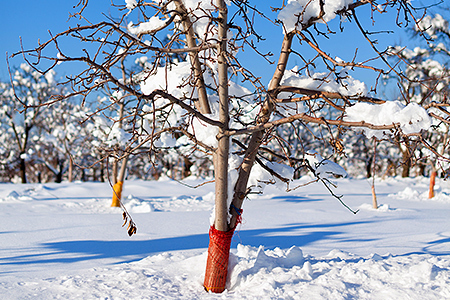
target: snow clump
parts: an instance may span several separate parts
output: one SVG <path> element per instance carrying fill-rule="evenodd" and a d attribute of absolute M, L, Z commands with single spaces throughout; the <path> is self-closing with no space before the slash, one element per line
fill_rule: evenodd
<path fill-rule="evenodd" d="M 148 22 L 144 22 L 134 26 L 133 21 L 129 23 L 127 28 L 129 33 L 136 35 L 138 35 L 142 33 L 150 32 L 159 28 L 160 28 L 165 25 L 165 21 L 156 16 L 154 16 L 150 18 Z"/>
<path fill-rule="evenodd" d="M 347 173 L 344 168 L 337 164 L 329 160 L 322 158 L 318 152 L 314 150 L 308 150 L 305 155 L 305 158 L 308 162 L 315 172 L 315 175 L 320 178 L 334 178 L 347 177 Z"/>
<path fill-rule="evenodd" d="M 136 7 L 137 7 L 137 1 L 135 0 L 125 0 L 126 6 L 127 9 L 131 11 L 133 9 Z"/>
<path fill-rule="evenodd" d="M 277 18 L 283 22 L 286 32 L 290 32 L 297 29 L 301 29 L 301 25 L 307 24 L 310 19 L 319 17 L 321 10 L 319 0 L 288 0 L 287 4 L 280 12 Z M 346 7 L 354 1 L 352 0 L 327 0 L 324 4 L 324 10 L 325 14 L 319 20 L 322 22 L 328 22 L 336 17 L 336 12 Z"/>
<path fill-rule="evenodd" d="M 219 127 L 209 124 L 197 118 L 193 118 L 191 125 L 190 131 L 194 134 L 197 140 L 202 142 L 207 145 L 213 147 L 218 147 L 218 141 L 217 136 L 219 132 Z M 218 120 L 218 114 L 205 114 L 205 116 L 213 120 Z"/>
<path fill-rule="evenodd" d="M 382 125 L 399 124 L 401 129 L 404 134 L 418 133 L 422 130 L 428 130 L 432 123 L 430 117 L 425 109 L 416 103 L 410 103 L 406 106 L 399 101 L 388 101 L 380 105 L 376 105 L 367 103 L 357 103 L 346 110 L 347 115 L 344 119 L 345 121 L 358 122 L 364 121 L 364 122 L 376 125 Z M 387 133 L 383 131 L 364 128 L 363 131 L 366 136 L 370 138 L 371 137 L 381 138 Z"/>
<path fill-rule="evenodd" d="M 310 74 L 310 76 L 300 76 L 297 71 L 299 69 L 295 66 L 290 72 L 286 72 L 282 80 L 281 84 L 284 85 L 326 92 L 337 92 L 343 96 L 352 96 L 367 95 L 368 91 L 367 86 L 362 82 L 348 75 L 348 69 L 344 69 L 340 72 L 346 74 L 338 82 L 332 78 L 328 78 L 329 74 L 319 72 Z M 280 98 L 287 97 L 289 93 L 280 93 Z"/>

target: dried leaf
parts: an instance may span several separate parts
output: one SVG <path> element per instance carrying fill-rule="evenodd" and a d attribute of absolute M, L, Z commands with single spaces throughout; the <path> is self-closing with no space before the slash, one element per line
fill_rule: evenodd
<path fill-rule="evenodd" d="M 126 212 L 123 212 L 123 218 L 124 222 L 122 226 L 123 228 L 125 226 L 128 220 L 128 218 Z"/>
<path fill-rule="evenodd" d="M 132 235 L 136 233 L 137 229 L 133 224 L 128 231 L 128 235 L 131 237 Z"/>
<path fill-rule="evenodd" d="M 122 215 L 123 217 L 124 222 L 122 226 L 123 228 L 128 222 L 127 231 L 129 236 L 131 236 L 136 233 L 137 229 L 137 228 L 134 223 L 132 219 L 125 210 Z"/>

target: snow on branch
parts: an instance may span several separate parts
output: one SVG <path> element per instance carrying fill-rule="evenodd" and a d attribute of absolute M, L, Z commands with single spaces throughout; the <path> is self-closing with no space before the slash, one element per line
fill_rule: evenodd
<path fill-rule="evenodd" d="M 154 16 L 149 19 L 149 21 L 140 23 L 136 25 L 131 22 L 128 25 L 127 29 L 130 33 L 135 35 L 139 37 L 145 34 L 150 34 L 161 30 L 165 28 L 170 25 L 171 21 L 172 22 L 176 15 L 173 15 L 172 17 L 167 20 L 161 20 L 158 16 Z"/>
<path fill-rule="evenodd" d="M 368 122 L 380 126 L 393 124 L 397 124 L 404 134 L 418 133 L 423 130 L 428 130 L 432 124 L 431 119 L 426 110 L 416 103 L 410 103 L 406 106 L 398 101 L 388 101 L 379 105 L 375 105 L 367 103 L 357 103 L 353 106 L 346 109 L 347 115 L 343 118 L 347 122 Z M 363 131 L 367 137 L 374 137 L 381 139 L 387 132 L 366 127 Z"/>
<path fill-rule="evenodd" d="M 306 90 L 310 90 L 337 93 L 342 96 L 367 96 L 368 90 L 365 84 L 349 75 L 347 68 L 342 69 L 340 73 L 341 77 L 337 80 L 331 77 L 329 73 L 321 72 L 313 73 L 308 76 L 302 76 L 298 75 L 297 66 L 284 75 L 280 85 L 302 88 Z M 285 98 L 289 95 L 283 94 L 279 95 L 280 98 Z"/>
<path fill-rule="evenodd" d="M 336 12 L 348 7 L 349 4 L 353 3 L 353 0 L 330 0 L 326 1 L 320 0 L 288 0 L 287 5 L 279 12 L 278 19 L 283 22 L 286 32 L 290 32 L 303 29 L 303 27 L 308 26 L 312 23 L 322 22 L 327 23 L 336 17 Z"/>

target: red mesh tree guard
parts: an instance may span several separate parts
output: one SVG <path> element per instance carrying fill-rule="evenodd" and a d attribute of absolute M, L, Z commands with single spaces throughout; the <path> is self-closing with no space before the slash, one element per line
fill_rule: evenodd
<path fill-rule="evenodd" d="M 220 293 L 224 291 L 226 285 L 229 256 L 231 241 L 234 232 L 234 228 L 225 232 L 216 230 L 212 225 L 209 232 L 210 240 L 208 250 L 208 256 L 204 284 L 206 290 L 216 293 Z"/>

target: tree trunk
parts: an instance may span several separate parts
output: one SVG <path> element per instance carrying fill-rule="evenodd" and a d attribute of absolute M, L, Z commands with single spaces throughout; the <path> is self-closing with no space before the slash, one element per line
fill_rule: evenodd
<path fill-rule="evenodd" d="M 406 148 L 402 149 L 401 145 L 399 145 L 402 156 L 402 177 L 405 178 L 406 178 L 410 176 L 411 162 L 411 155 L 409 152 L 410 144 L 409 140 L 406 139 L 404 142 L 405 143 L 405 147 Z"/>
<path fill-rule="evenodd" d="M 121 199 L 123 184 L 121 181 L 118 181 L 117 183 L 113 185 L 113 195 L 112 200 L 111 207 L 120 207 L 121 205 Z"/>
<path fill-rule="evenodd" d="M 103 159 L 100 164 L 100 182 L 105 182 L 105 167 Z"/>
<path fill-rule="evenodd" d="M 377 140 L 374 136 L 373 141 L 373 153 L 371 171 L 372 169 L 372 183 L 371 187 L 372 195 L 372 204 L 374 209 L 378 209 L 378 205 L 377 200 L 375 189 L 375 177 L 376 171 L 375 173 L 376 161 L 376 154 L 377 144 Z"/>
<path fill-rule="evenodd" d="M 118 168 L 120 159 L 114 158 L 112 170 L 113 175 L 112 178 L 113 190 L 113 194 L 111 206 L 114 207 L 120 207 L 121 205 L 122 192 L 123 188 L 123 184 L 125 176 L 127 163 L 129 153 L 123 157 L 121 167 L 119 172 Z M 123 97 L 120 99 L 118 99 L 119 111 L 118 125 L 121 130 L 123 127 L 123 121 L 125 106 L 125 100 Z M 125 83 L 127 75 L 125 69 L 124 58 L 121 59 L 121 63 L 122 79 Z"/>
<path fill-rule="evenodd" d="M 240 217 L 240 210 L 247 193 L 247 189 L 248 181 L 252 167 L 254 163 L 258 149 L 263 139 L 265 131 L 257 131 L 253 133 L 244 156 L 244 158 L 240 168 L 238 178 L 234 189 L 234 193 L 232 203 L 234 209 L 231 210 L 232 217 L 230 223 L 230 227 L 234 228 Z M 292 40 L 294 36 L 294 31 L 285 35 L 282 45 L 280 55 L 276 69 L 268 88 L 269 93 L 262 108 L 258 116 L 257 121 L 260 124 L 268 122 L 270 118 L 273 108 L 271 97 L 275 97 L 278 95 L 272 95 L 270 92 L 279 86 L 285 71 L 291 50 Z"/>
<path fill-rule="evenodd" d="M 111 180 L 113 185 L 115 185 L 117 183 L 118 167 L 118 160 L 117 158 L 113 158 L 112 167 L 112 176 Z"/>
<path fill-rule="evenodd" d="M 218 147 L 214 155 L 215 185 L 215 217 L 214 224 L 210 229 L 210 241 L 208 249 L 208 255 L 204 283 L 205 290 L 217 293 L 222 293 L 225 289 L 227 275 L 229 254 L 234 227 L 230 229 L 228 225 L 228 162 L 230 139 L 224 132 L 228 129 L 229 121 L 228 86 L 228 68 L 226 59 L 227 25 L 227 8 L 224 0 L 218 0 L 217 3 L 219 10 L 219 36 L 220 46 L 218 58 L 219 94 L 219 120 L 222 124 L 218 136 Z"/>
<path fill-rule="evenodd" d="M 73 181 L 73 160 L 71 155 L 69 155 L 69 160 L 68 177 L 68 181 L 71 182 Z"/>
<path fill-rule="evenodd" d="M 405 154 L 404 153 L 402 164 L 402 177 L 405 178 L 409 177 L 410 175 L 411 161 L 409 155 Z"/>
<path fill-rule="evenodd" d="M 240 220 L 242 211 L 241 208 L 247 192 L 248 181 L 252 167 L 254 163 L 258 149 L 263 139 L 265 131 L 258 131 L 253 133 L 243 159 L 235 187 L 231 207 L 226 204 L 226 200 L 227 186 L 226 182 L 228 177 L 225 173 L 228 164 L 223 161 L 228 159 L 228 151 L 226 156 L 224 155 L 229 146 L 229 139 L 219 133 L 219 145 L 218 150 L 214 158 L 216 177 L 216 210 L 214 227 L 210 228 L 210 243 L 208 251 L 208 259 L 204 285 L 206 290 L 214 292 L 222 292 L 225 288 L 227 270 L 229 253 L 232 235 L 237 224 Z M 273 108 L 272 97 L 276 97 L 273 91 L 280 83 L 286 68 L 294 33 L 289 33 L 284 38 L 278 64 L 272 79 L 269 85 L 269 93 L 261 110 L 258 116 L 257 123 L 263 124 L 269 121 Z M 226 27 L 226 15 L 222 14 L 227 10 L 223 0 L 219 0 L 221 26 L 219 26 L 219 39 L 222 43 L 221 54 L 225 53 Z M 209 273 L 212 266 L 219 271 L 214 275 Z M 220 111 L 225 111 L 224 107 L 225 101 L 220 101 Z M 231 213 L 230 225 L 226 222 L 228 211 Z M 221 67 L 226 67 L 226 64 L 219 61 L 219 73 Z M 219 74 L 219 78 L 223 78 L 227 73 L 223 71 Z M 223 100 L 224 95 L 219 91 L 219 96 Z M 222 226 L 223 230 L 219 231 L 217 226 Z M 219 82 L 219 90 L 224 80 Z M 228 101 L 226 101 L 226 106 L 228 109 Z M 229 126 L 227 121 L 224 126 Z M 219 59 L 223 56 L 219 54 Z M 222 122 L 226 119 L 221 119 Z"/>
<path fill-rule="evenodd" d="M 183 178 L 190 177 L 188 176 L 192 175 L 190 169 L 193 165 L 193 164 L 187 157 L 183 157 L 183 163 L 184 161 L 183 170 Z"/>
<path fill-rule="evenodd" d="M 372 195 L 372 204 L 374 209 L 378 209 L 377 198 L 375 190 L 375 186 L 373 182 L 371 187 Z M 374 176 L 373 178 L 375 178 Z"/>
<path fill-rule="evenodd" d="M 208 100 L 205 82 L 204 83 L 203 73 L 198 55 L 198 52 L 189 52 L 190 62 L 194 72 L 195 84 L 198 94 L 199 100 L 194 103 L 198 111 L 204 114 L 211 114 L 210 106 Z M 194 27 L 188 15 L 186 8 L 181 0 L 174 0 L 175 4 L 177 8 L 177 11 L 181 14 L 183 27 L 186 33 L 186 43 L 189 48 L 193 48 L 197 46 L 195 39 Z M 225 14 L 225 23 L 227 20 L 227 14 Z M 219 4 L 219 9 L 223 9 L 222 8 Z M 219 3 L 222 1 L 218 0 L 217 2 Z M 219 31 L 221 25 L 219 23 Z M 225 39 L 226 39 L 226 34 L 224 35 Z"/>
<path fill-rule="evenodd" d="M 26 168 L 26 162 L 24 158 L 21 156 L 25 154 L 23 153 L 21 153 L 20 156 L 20 171 L 21 181 L 23 184 L 27 183 Z"/>
<path fill-rule="evenodd" d="M 57 173 L 55 175 L 55 183 L 61 183 L 63 178 L 64 168 L 64 163 L 58 159 L 57 160 L 57 166 L 59 169 Z"/>
<path fill-rule="evenodd" d="M 367 178 L 371 178 L 372 176 L 372 171 L 373 159 L 374 158 L 370 157 L 369 158 L 366 165 L 366 176 Z"/>
<path fill-rule="evenodd" d="M 128 156 L 125 156 L 122 161 L 122 164 L 119 172 L 116 178 L 114 178 L 115 182 L 113 186 L 113 195 L 112 200 L 111 207 L 120 207 L 121 205 L 121 200 L 123 187 L 123 183 L 126 171 L 126 166 L 128 158 Z"/>
<path fill-rule="evenodd" d="M 430 199 L 434 197 L 435 195 L 434 187 L 435 185 L 435 181 L 437 174 L 436 168 L 435 168 L 433 164 L 432 169 L 430 176 L 429 190 L 429 194 L 428 198 Z"/>
<path fill-rule="evenodd" d="M 57 173 L 55 177 L 56 177 L 55 179 L 55 183 L 60 183 L 62 182 L 62 178 L 63 174 L 61 171 Z"/>

